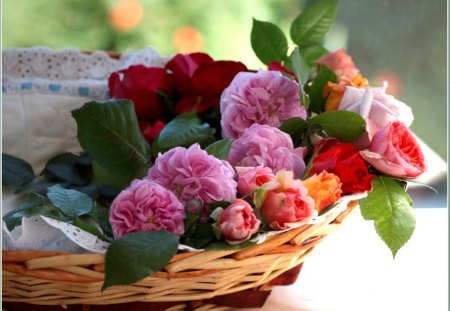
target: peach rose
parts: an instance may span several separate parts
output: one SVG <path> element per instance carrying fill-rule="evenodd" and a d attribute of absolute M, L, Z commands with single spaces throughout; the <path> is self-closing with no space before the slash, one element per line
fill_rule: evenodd
<path fill-rule="evenodd" d="M 328 82 L 324 89 L 323 93 L 323 97 L 329 96 L 328 97 L 325 104 L 325 111 L 333 110 L 337 110 L 344 95 L 345 89 L 346 91 L 346 86 L 350 86 L 358 88 L 365 88 L 368 84 L 368 80 L 361 75 L 362 74 L 358 74 L 350 80 L 344 79 L 338 83 Z"/>
<path fill-rule="evenodd" d="M 315 209 L 319 212 L 331 204 L 339 200 L 342 192 L 340 179 L 337 175 L 323 171 L 322 173 L 316 174 L 310 177 L 303 181 L 303 185 L 308 189 L 308 195 L 314 199 L 315 203 Z"/>
<path fill-rule="evenodd" d="M 339 81 L 344 80 L 350 80 L 354 77 L 359 73 L 359 69 L 355 65 L 351 57 L 341 48 L 329 53 L 319 58 L 316 62 L 317 66 L 323 65 L 327 66 L 335 72 Z"/>

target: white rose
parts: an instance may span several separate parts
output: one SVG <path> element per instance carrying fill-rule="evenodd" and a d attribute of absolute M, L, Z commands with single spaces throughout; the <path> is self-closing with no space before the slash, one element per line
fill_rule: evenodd
<path fill-rule="evenodd" d="M 366 130 L 368 134 L 368 138 L 372 140 L 373 135 L 380 129 L 390 122 L 398 121 L 402 122 L 408 127 L 411 125 L 414 119 L 412 111 L 410 107 L 404 103 L 385 93 L 388 85 L 386 80 L 381 87 L 375 88 L 367 87 L 363 89 L 347 86 L 338 109 L 341 110 L 351 111 L 360 114 L 366 121 Z"/>

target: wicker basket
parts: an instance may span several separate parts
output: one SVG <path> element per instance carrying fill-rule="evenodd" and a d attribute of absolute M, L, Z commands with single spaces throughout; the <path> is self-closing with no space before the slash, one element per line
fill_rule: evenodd
<path fill-rule="evenodd" d="M 126 310 L 149 310 L 149 303 L 153 304 L 150 310 L 227 310 L 231 307 L 260 307 L 269 294 L 272 286 L 286 283 L 273 280 L 292 269 L 298 273 L 300 266 L 320 241 L 339 227 L 346 216 L 357 207 L 357 201 L 352 201 L 344 212 L 332 209 L 321 223 L 303 226 L 271 237 L 264 242 L 242 250 L 192 252 L 177 254 L 164 269 L 132 285 L 113 287 L 102 292 L 101 288 L 104 277 L 104 254 L 73 254 L 38 251 L 3 251 L 3 307 L 7 310 L 24 310 L 23 303 L 48 306 L 37 310 L 50 310 L 49 306 L 64 306 L 78 305 L 78 309 L 89 310 L 105 310 L 105 304 L 111 310 L 119 310 L 118 306 L 126 306 Z M 252 294 L 259 293 L 259 305 L 249 305 L 245 303 Z M 244 293 L 246 299 L 240 299 Z M 33 309 L 29 304 L 27 310 Z"/>

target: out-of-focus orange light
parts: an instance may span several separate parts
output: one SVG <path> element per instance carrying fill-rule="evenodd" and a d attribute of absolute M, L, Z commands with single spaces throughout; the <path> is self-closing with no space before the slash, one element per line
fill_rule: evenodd
<path fill-rule="evenodd" d="M 144 15 L 144 8 L 140 0 L 119 0 L 109 12 L 109 20 L 113 28 L 118 31 L 122 32 L 126 32 L 131 30 L 135 28 L 141 21 Z"/>
<path fill-rule="evenodd" d="M 403 87 L 402 82 L 396 73 L 389 71 L 381 71 L 377 73 L 373 79 L 374 85 L 380 85 L 385 81 L 389 82 L 388 83 L 388 87 L 386 91 L 386 93 L 387 93 L 394 96 L 394 97 L 399 98 L 402 93 L 402 89 Z"/>
<path fill-rule="evenodd" d="M 173 36 L 173 44 L 176 50 L 180 53 L 188 53 L 197 52 L 202 50 L 204 40 L 202 35 L 196 28 L 188 26 L 184 26 L 177 29 Z"/>

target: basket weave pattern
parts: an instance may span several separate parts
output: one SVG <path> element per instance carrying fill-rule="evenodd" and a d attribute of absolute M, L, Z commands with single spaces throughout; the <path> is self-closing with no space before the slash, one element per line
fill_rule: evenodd
<path fill-rule="evenodd" d="M 234 250 L 206 251 L 177 254 L 163 270 L 132 285 L 113 287 L 102 292 L 101 288 L 104 277 L 104 254 L 71 254 L 37 251 L 3 251 L 3 302 L 23 302 L 41 305 L 68 305 L 72 304 L 105 305 L 135 302 L 168 302 L 179 301 L 181 305 L 166 310 L 183 310 L 185 301 L 201 300 L 254 288 L 262 291 L 271 289 L 270 281 L 285 272 L 301 264 L 321 240 L 340 226 L 343 219 L 357 206 L 357 202 L 351 202 L 344 212 L 330 211 L 321 223 L 303 226 L 268 238 L 265 242 L 242 250 Z M 226 307 L 203 305 L 199 310 L 226 310 Z"/>

